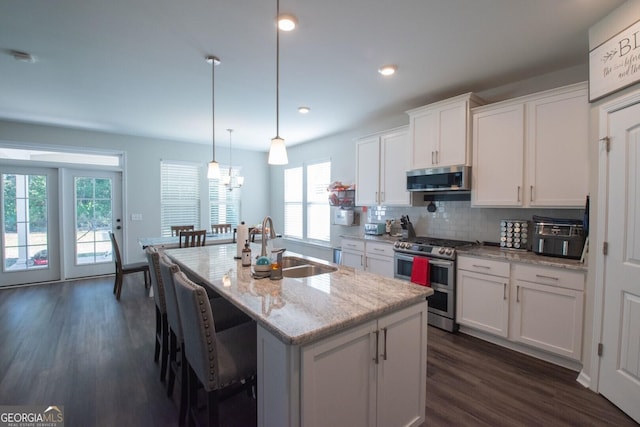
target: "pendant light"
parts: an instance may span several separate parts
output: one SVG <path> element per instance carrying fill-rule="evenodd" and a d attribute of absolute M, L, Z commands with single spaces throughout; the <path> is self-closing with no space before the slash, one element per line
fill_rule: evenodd
<path fill-rule="evenodd" d="M 231 135 L 234 129 L 226 129 L 229 133 L 229 166 L 228 175 L 224 175 L 223 181 L 224 185 L 228 187 L 229 191 L 231 191 L 235 188 L 241 188 L 244 182 L 244 177 L 238 175 L 233 171 L 232 166 L 232 142 Z"/>
<path fill-rule="evenodd" d="M 215 159 L 215 71 L 215 67 L 220 64 L 220 60 L 216 57 L 211 55 L 205 57 L 207 63 L 211 64 L 212 70 L 212 159 L 208 166 L 207 175 L 208 179 L 220 179 L 220 168 L 218 163 Z"/>
<path fill-rule="evenodd" d="M 271 141 L 271 142 L 268 160 L 268 164 L 275 165 L 284 165 L 288 164 L 288 158 L 284 139 L 279 136 L 279 38 L 280 30 L 278 25 L 276 25 L 276 105 L 276 136 Z M 276 0 L 276 19 L 279 19 L 279 0 Z"/>

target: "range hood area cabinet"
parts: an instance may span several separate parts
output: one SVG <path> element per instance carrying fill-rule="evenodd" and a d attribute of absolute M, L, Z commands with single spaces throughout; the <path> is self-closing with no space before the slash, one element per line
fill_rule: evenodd
<path fill-rule="evenodd" d="M 588 86 L 584 82 L 476 108 L 472 111 L 473 123 L 473 151 L 471 195 L 472 206 L 491 207 L 583 208 L 588 189 L 588 142 L 589 120 Z"/>
<path fill-rule="evenodd" d="M 406 172 L 409 168 L 409 148 L 408 127 L 404 126 L 387 131 L 356 139 L 356 206 L 373 206 L 377 205 L 394 206 L 410 206 L 411 201 L 410 194 L 406 189 Z"/>
<path fill-rule="evenodd" d="M 470 150 L 471 122 L 471 108 L 483 105 L 484 101 L 472 93 L 468 93 L 407 111 L 410 118 L 409 132 L 410 136 L 410 170 L 463 165 L 469 166 L 471 162 Z"/>

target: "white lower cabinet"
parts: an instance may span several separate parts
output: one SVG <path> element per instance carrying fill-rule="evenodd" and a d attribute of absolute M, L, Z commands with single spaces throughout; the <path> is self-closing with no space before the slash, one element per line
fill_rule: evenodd
<path fill-rule="evenodd" d="M 426 382 L 427 304 L 423 302 L 302 348 L 301 355 L 301 424 L 305 426 L 355 426 L 370 427 L 417 426 L 424 422 Z"/>
<path fill-rule="evenodd" d="M 461 325 L 577 361 L 581 360 L 583 328 L 584 294 L 585 277 L 583 272 L 530 264 L 513 263 L 459 255 L 457 277 L 457 322 Z"/>
<path fill-rule="evenodd" d="M 388 243 L 377 242 L 360 240 L 356 239 L 342 238 L 342 265 L 352 267 L 356 269 L 368 271 L 386 277 L 393 278 L 394 274 L 394 258 L 393 246 Z"/>
<path fill-rule="evenodd" d="M 505 262 L 458 256 L 457 285 L 457 323 L 471 327 L 506 338 L 508 337 L 509 311 L 509 274 L 510 264 Z"/>
<path fill-rule="evenodd" d="M 382 243 L 367 241 L 365 245 L 365 270 L 385 277 L 394 278 L 394 255 L 393 246 L 388 243 Z"/>
<path fill-rule="evenodd" d="M 516 265 L 513 270 L 512 295 L 511 339 L 534 347 L 577 360 L 581 360 L 583 327 L 584 287 L 584 273 L 572 272 L 554 268 L 544 268 L 521 265 Z"/>
<path fill-rule="evenodd" d="M 341 264 L 347 266 L 360 270 L 364 270 L 365 264 L 364 241 L 360 240 L 343 238 L 341 243 L 342 253 Z"/>

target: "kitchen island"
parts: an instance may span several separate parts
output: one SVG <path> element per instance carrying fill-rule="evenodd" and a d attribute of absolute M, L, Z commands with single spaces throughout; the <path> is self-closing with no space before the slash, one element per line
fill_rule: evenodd
<path fill-rule="evenodd" d="M 219 245 L 196 248 L 170 249 L 165 251 L 192 279 L 212 288 L 255 320 L 258 328 L 258 426 L 419 425 L 424 421 L 426 376 L 427 298 L 433 293 L 432 289 L 340 266 L 333 272 L 298 278 L 285 277 L 281 280 L 254 279 L 250 267 L 242 267 L 240 261 L 233 258 L 236 253 L 236 245 Z M 314 262 L 333 266 L 325 261 L 296 255 Z"/>

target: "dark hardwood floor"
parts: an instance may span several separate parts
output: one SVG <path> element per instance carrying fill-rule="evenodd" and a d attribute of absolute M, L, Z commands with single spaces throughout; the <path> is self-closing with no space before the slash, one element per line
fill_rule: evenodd
<path fill-rule="evenodd" d="M 166 386 L 159 381 L 159 366 L 153 362 L 155 315 L 153 299 L 148 298 L 141 277 L 127 276 L 119 303 L 112 294 L 113 278 L 102 278 L 0 290 L 0 405 L 64 405 L 65 421 L 67 426 L 168 426 L 177 424 L 179 383 L 171 400 L 166 395 Z M 533 425 L 556 426 L 630 426 L 636 424 L 605 399 L 575 383 L 575 373 L 461 334 L 453 335 L 430 327 L 429 331 L 426 426 L 526 426 Z M 221 403 L 221 416 L 225 426 L 255 426 L 255 401 L 244 393 L 239 393 Z"/>

